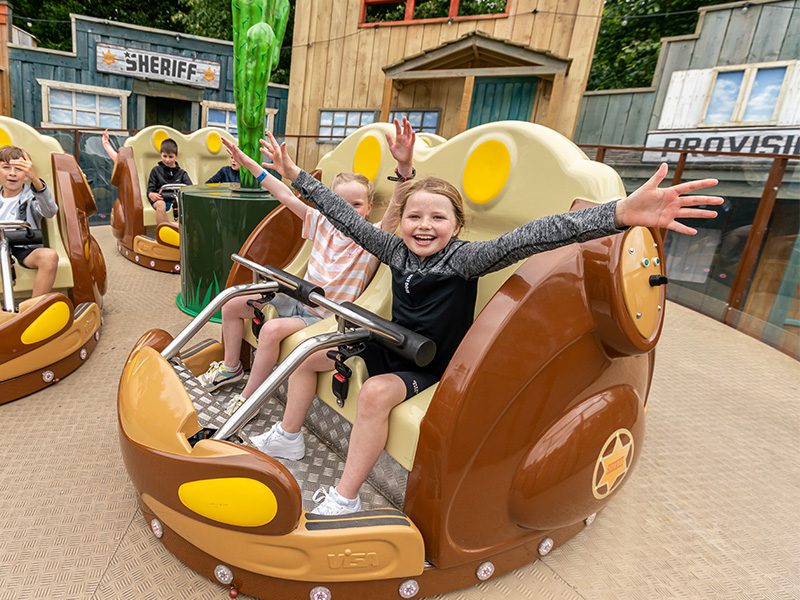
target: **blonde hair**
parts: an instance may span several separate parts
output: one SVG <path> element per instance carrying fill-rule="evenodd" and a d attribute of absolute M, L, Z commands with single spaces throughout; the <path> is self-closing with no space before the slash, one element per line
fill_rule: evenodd
<path fill-rule="evenodd" d="M 21 148 L 14 146 L 9 145 L 0 147 L 0 162 L 4 163 L 8 163 L 12 160 L 24 158 L 24 152 Z"/>
<path fill-rule="evenodd" d="M 414 180 L 403 185 L 406 186 L 400 192 L 398 203 L 399 215 L 404 213 L 409 197 L 415 193 L 423 191 L 444 196 L 450 201 L 459 229 L 465 227 L 465 215 L 463 199 L 457 188 L 445 180 L 434 177 L 428 177 L 418 180 Z"/>
<path fill-rule="evenodd" d="M 366 192 L 368 202 L 371 206 L 374 200 L 375 190 L 373 185 L 370 180 L 361 174 L 342 172 L 335 176 L 331 183 L 331 189 L 334 189 L 338 185 L 353 182 L 357 182 L 363 186 Z"/>

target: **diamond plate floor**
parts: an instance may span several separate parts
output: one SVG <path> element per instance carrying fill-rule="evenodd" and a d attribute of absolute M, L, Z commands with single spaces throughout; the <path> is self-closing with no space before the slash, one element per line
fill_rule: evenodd
<path fill-rule="evenodd" d="M 630 481 L 591 527 L 543 560 L 476 587 L 436 598 L 451 600 L 539 598 L 581 600 L 678 598 L 683 599 L 800 599 L 800 459 L 800 363 L 732 329 L 679 306 L 670 303 L 651 393 L 645 448 Z M 43 599 L 227 599 L 226 590 L 187 569 L 155 540 L 141 517 L 119 453 L 115 403 L 120 372 L 131 345 L 145 329 L 159 326 L 175 334 L 188 320 L 173 304 L 180 278 L 143 269 L 118 256 L 108 227 L 93 228 L 104 250 L 110 272 L 103 337 L 86 365 L 59 384 L 22 400 L 0 406 L 0 600 Z M 211 325 L 199 337 L 217 337 L 218 327 Z"/>

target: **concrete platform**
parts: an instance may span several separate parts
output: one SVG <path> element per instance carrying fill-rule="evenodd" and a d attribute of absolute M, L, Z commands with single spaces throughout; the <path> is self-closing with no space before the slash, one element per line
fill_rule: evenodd
<path fill-rule="evenodd" d="M 637 466 L 620 493 L 591 527 L 543 560 L 485 584 L 437 598 L 460 599 L 540 598 L 557 599 L 797 599 L 800 591 L 800 363 L 743 334 L 675 304 L 669 304 L 651 395 L 645 446 Z M 73 375 L 49 389 L 0 408 L 0 600 L 45 599 L 227 598 L 227 590 L 189 571 L 156 540 L 141 517 L 119 453 L 115 403 L 120 371 L 133 342 L 148 328 L 161 327 L 175 334 L 189 319 L 174 306 L 180 278 L 140 268 L 117 255 L 109 227 L 93 228 L 108 261 L 109 283 L 101 341 L 89 362 Z M 219 327 L 209 325 L 208 332 L 213 337 Z"/>

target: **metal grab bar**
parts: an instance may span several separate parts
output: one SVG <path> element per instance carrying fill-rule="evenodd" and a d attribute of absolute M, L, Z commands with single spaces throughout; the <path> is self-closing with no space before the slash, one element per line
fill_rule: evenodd
<path fill-rule="evenodd" d="M 269 398 L 306 358 L 318 351 L 343 345 L 352 344 L 367 339 L 371 333 L 364 328 L 347 331 L 323 334 L 304 340 L 279 364 L 267 378 L 236 411 L 210 439 L 224 440 L 238 433 L 258 412 L 265 400 Z"/>
<path fill-rule="evenodd" d="M 7 312 L 14 312 L 15 310 L 13 295 L 13 286 L 11 268 L 11 259 L 9 242 L 6 236 L 6 229 L 26 229 L 30 231 L 32 228 L 28 222 L 20 220 L 4 220 L 0 222 L 0 276 L 2 277 L 3 295 L 3 310 Z"/>
<path fill-rule="evenodd" d="M 166 360 L 170 360 L 176 356 L 184 346 L 211 318 L 224 304 L 232 298 L 253 293 L 268 293 L 278 291 L 279 283 L 271 282 L 235 285 L 222 291 L 185 327 L 161 353 Z"/>

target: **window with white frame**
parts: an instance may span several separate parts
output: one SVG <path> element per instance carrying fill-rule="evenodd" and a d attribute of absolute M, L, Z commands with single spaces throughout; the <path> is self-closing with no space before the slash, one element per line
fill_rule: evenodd
<path fill-rule="evenodd" d="M 777 118 L 785 82 L 789 80 L 788 74 L 793 65 L 789 63 L 774 63 L 735 68 L 723 68 L 717 70 L 708 99 L 703 124 L 709 126 L 734 124 L 743 125 L 770 124 Z"/>
<path fill-rule="evenodd" d="M 318 141 L 324 143 L 338 143 L 343 138 L 355 132 L 359 127 L 375 122 L 377 113 L 377 110 L 330 110 L 322 109 L 320 115 Z"/>
<path fill-rule="evenodd" d="M 417 132 L 424 132 L 436 134 L 438 133 L 440 114 L 440 110 L 413 109 L 405 110 L 397 110 L 390 112 L 389 119 L 389 123 L 392 123 L 396 117 L 399 121 L 405 116 L 413 128 Z"/>
<path fill-rule="evenodd" d="M 46 80 L 37 80 L 42 88 L 42 101 L 43 127 L 52 126 L 75 126 L 123 129 L 127 128 L 127 101 L 130 91 Z"/>
<path fill-rule="evenodd" d="M 214 127 L 224 129 L 234 136 L 238 136 L 238 128 L 235 104 L 207 101 L 202 102 L 203 112 L 203 116 L 202 120 L 203 126 Z M 265 131 L 273 131 L 274 122 L 278 109 L 267 107 L 265 110 Z"/>

